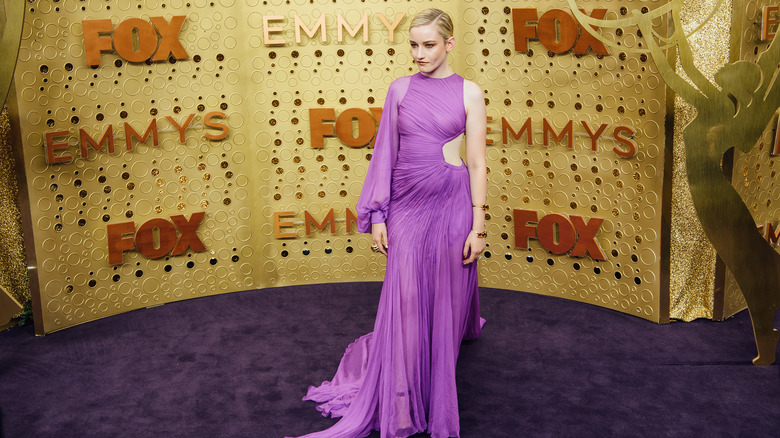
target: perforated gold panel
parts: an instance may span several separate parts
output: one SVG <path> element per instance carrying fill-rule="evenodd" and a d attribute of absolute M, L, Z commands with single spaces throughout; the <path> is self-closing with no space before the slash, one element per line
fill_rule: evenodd
<path fill-rule="evenodd" d="M 351 219 L 371 155 L 370 141 L 385 94 L 392 79 L 415 72 L 408 49 L 408 22 L 417 11 L 434 5 L 453 12 L 457 45 L 450 59 L 454 69 L 483 88 L 488 111 L 488 248 L 480 264 L 481 285 L 553 295 L 594 304 L 657 321 L 659 316 L 659 274 L 665 90 L 648 56 L 614 49 L 608 55 L 576 54 L 547 37 L 543 14 L 568 8 L 565 0 L 522 4 L 486 1 L 389 3 L 373 1 L 148 0 L 136 3 L 44 0 L 28 5 L 19 66 L 15 79 L 33 227 L 44 318 L 41 331 L 49 332 L 111 314 L 183 299 L 233 291 L 295 284 L 382 279 L 385 260 L 369 251 L 370 237 L 356 233 Z M 516 49 L 513 8 L 536 8 L 541 41 L 530 39 L 527 52 Z M 654 7 L 662 2 L 579 3 L 589 14 L 602 7 L 607 18 L 619 18 L 631 8 Z M 602 35 L 628 49 L 642 46 L 634 31 L 604 31 Z M 572 233 L 585 257 L 572 257 L 560 238 Z M 111 126 L 115 150 L 100 138 Z M 167 53 L 158 56 L 150 45 L 157 40 Z M 540 238 L 516 238 L 534 228 Z M 187 222 L 196 229 L 197 238 L 180 227 Z M 176 30 L 184 57 L 169 35 Z"/>
<path fill-rule="evenodd" d="M 504 45 L 501 27 L 509 24 L 507 10 L 466 8 L 463 21 L 476 28 L 477 33 L 465 33 L 463 40 L 471 44 L 464 72 L 488 91 L 488 114 L 496 120 L 504 117 L 517 128 L 530 117 L 534 128 L 534 145 L 530 147 L 519 141 L 503 145 L 498 135 L 488 150 L 489 172 L 488 203 L 492 206 L 488 223 L 490 258 L 481 267 L 483 285 L 555 295 L 604 306 L 653 320 L 658 318 L 661 192 L 663 149 L 664 89 L 648 56 L 613 50 L 610 55 L 596 56 L 591 52 L 582 56 L 552 53 L 539 43 L 531 43 L 529 54 L 485 53 L 480 45 Z M 542 245 L 531 243 L 528 252 L 514 250 L 511 210 L 516 208 L 552 213 L 604 218 L 597 240 L 607 256 L 606 261 L 551 255 Z M 622 146 L 607 134 L 600 142 L 598 151 L 593 150 L 583 120 L 596 127 L 607 123 L 606 133 L 618 126 L 627 125 L 637 128 L 634 140 L 639 144 L 636 156 L 629 158 L 620 157 L 613 148 Z M 547 117 L 558 129 L 571 120 L 577 125 L 573 148 L 569 149 L 562 142 L 543 147 L 543 121 Z M 628 48 L 634 48 L 642 44 L 637 35 L 620 30 L 603 36 Z M 593 8 L 607 6 L 606 19 L 617 18 L 626 13 L 631 4 L 610 7 L 604 4 L 579 2 L 589 15 Z M 533 2 L 540 14 L 550 9 L 566 7 L 562 2 Z M 652 6 L 652 2 L 642 2 L 643 7 Z M 482 26 L 487 37 L 480 36 Z"/>

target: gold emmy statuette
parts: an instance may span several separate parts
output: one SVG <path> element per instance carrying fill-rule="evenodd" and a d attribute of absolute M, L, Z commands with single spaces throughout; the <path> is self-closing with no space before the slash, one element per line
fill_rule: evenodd
<path fill-rule="evenodd" d="M 581 22 L 602 27 L 636 26 L 644 37 L 646 48 L 642 50 L 650 53 L 668 87 L 697 109 L 697 116 L 684 130 L 686 166 L 693 203 L 706 235 L 735 278 L 745 297 L 752 321 L 758 354 L 753 363 L 757 365 L 773 364 L 779 336 L 773 325 L 774 313 L 780 305 L 780 256 L 761 235 L 749 210 L 722 170 L 721 164 L 725 153 L 734 148 L 746 153 L 752 149 L 780 106 L 780 84 L 776 76 L 780 63 L 780 46 L 776 38 L 756 62 L 738 61 L 723 66 L 714 76 L 717 86 L 709 81 L 695 66 L 692 51 L 680 18 L 683 0 L 674 0 L 653 10 L 632 10 L 628 18 L 615 20 L 595 20 L 580 12 L 572 0 L 572 10 Z M 686 80 L 677 73 L 664 50 L 677 51 L 683 71 L 691 81 Z M 668 22 L 668 36 L 658 30 L 661 22 Z"/>

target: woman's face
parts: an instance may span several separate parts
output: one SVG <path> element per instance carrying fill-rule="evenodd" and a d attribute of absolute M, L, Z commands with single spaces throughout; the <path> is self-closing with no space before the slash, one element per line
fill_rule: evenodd
<path fill-rule="evenodd" d="M 410 36 L 411 54 L 420 71 L 427 76 L 437 77 L 437 74 L 443 74 L 444 71 L 449 71 L 447 63 L 447 53 L 453 49 L 454 45 L 454 38 L 452 37 L 445 41 L 434 23 L 426 25 L 415 27 L 410 30 Z"/>

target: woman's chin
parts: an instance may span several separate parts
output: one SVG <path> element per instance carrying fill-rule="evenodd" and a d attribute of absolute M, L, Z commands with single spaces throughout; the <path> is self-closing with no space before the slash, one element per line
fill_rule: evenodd
<path fill-rule="evenodd" d="M 418 68 L 418 70 L 422 73 L 427 75 L 428 74 L 432 73 L 434 69 L 429 65 L 431 64 L 417 64 Z"/>

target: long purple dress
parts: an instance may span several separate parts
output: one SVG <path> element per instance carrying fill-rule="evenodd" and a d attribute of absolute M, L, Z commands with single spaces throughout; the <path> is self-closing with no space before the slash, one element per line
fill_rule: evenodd
<path fill-rule="evenodd" d="M 370 232 L 372 223 L 386 222 L 389 243 L 386 273 L 373 332 L 363 336 L 349 345 L 333 379 L 310 389 L 304 400 L 323 402 L 318 408 L 323 414 L 343 418 L 330 428 L 305 437 L 362 437 L 378 429 L 383 437 L 405 437 L 427 430 L 432 437 L 459 437 L 459 422 L 455 367 L 461 341 L 479 336 L 482 322 L 479 313 L 476 262 L 463 267 L 462 251 L 473 221 L 469 174 L 465 165 L 451 165 L 444 160 L 442 146 L 465 132 L 466 115 L 464 106 L 462 77 L 431 78 L 418 73 L 395 81 L 390 86 L 366 180 L 357 205 L 359 231 Z"/>

